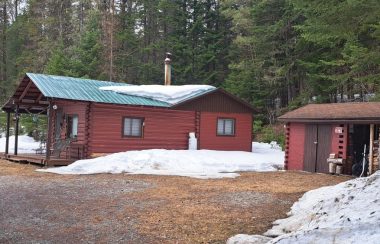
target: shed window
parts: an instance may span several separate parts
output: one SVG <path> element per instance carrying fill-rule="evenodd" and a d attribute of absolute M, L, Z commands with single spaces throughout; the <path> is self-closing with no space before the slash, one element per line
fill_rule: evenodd
<path fill-rule="evenodd" d="M 217 135 L 226 136 L 231 136 L 235 135 L 235 119 L 227 118 L 218 118 L 217 125 Z"/>
<path fill-rule="evenodd" d="M 143 127 L 144 118 L 137 118 L 125 117 L 124 119 L 123 136 L 128 137 L 142 137 L 143 133 L 142 134 Z"/>
<path fill-rule="evenodd" d="M 78 115 L 76 114 L 72 114 L 74 115 L 67 115 L 67 138 L 77 138 L 78 134 Z"/>

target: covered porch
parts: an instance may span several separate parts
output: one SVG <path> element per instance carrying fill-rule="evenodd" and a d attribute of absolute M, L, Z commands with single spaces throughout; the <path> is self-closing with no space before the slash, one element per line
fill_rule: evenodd
<path fill-rule="evenodd" d="M 13 96 L 11 96 L 2 108 L 6 115 L 5 142 L 5 148 L 1 150 L 0 155 L 1 159 L 22 163 L 30 163 L 48 166 L 63 165 L 67 165 L 79 159 L 83 158 L 84 148 L 83 144 L 79 144 L 72 138 L 62 138 L 59 132 L 63 124 L 53 124 L 56 119 L 56 106 L 51 98 L 46 97 L 28 76 L 25 76 L 17 88 Z M 28 116 L 32 117 L 34 123 L 43 123 L 45 132 L 43 138 L 40 138 L 39 146 L 26 152 L 20 149 L 20 144 L 21 120 Z M 12 141 L 10 139 L 12 133 Z"/>
<path fill-rule="evenodd" d="M 53 166 L 61 166 L 68 165 L 74 162 L 76 160 L 74 159 L 68 159 L 52 157 L 51 156 L 49 160 L 47 160 L 46 155 L 27 154 L 25 153 L 16 155 L 4 153 L 0 154 L 0 159 L 4 159 L 12 162 L 23 163 L 28 163 L 46 166 L 46 165 Z"/>

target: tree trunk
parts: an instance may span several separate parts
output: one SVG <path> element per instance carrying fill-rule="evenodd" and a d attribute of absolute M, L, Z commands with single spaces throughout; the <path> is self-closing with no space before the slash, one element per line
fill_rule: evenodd
<path fill-rule="evenodd" d="M 110 24 L 110 61 L 109 76 L 109 80 L 112 81 L 113 79 L 113 35 L 114 29 L 113 31 L 114 25 L 114 12 L 115 8 L 114 4 L 114 0 L 111 0 L 110 5 L 111 3 L 110 10 L 111 17 Z"/>
<path fill-rule="evenodd" d="M 15 7 L 14 5 L 15 11 L 15 20 L 17 18 L 18 14 L 18 0 L 15 0 L 14 3 Z"/>
<path fill-rule="evenodd" d="M 6 35 L 8 18 L 7 13 L 7 1 L 3 1 L 3 17 L 2 40 L 3 51 L 2 60 L 3 70 L 2 75 L 2 79 L 4 82 L 7 78 L 7 54 L 6 49 L 7 39 Z"/>

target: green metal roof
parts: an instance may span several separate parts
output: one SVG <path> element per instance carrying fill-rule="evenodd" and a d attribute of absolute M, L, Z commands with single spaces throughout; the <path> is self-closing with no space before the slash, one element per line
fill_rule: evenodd
<path fill-rule="evenodd" d="M 117 93 L 110 91 L 103 91 L 98 88 L 108 86 L 129 86 L 129 84 L 112 82 L 78 78 L 30 73 L 25 74 L 28 76 L 43 94 L 45 97 L 67 99 L 72 100 L 87 101 L 118 104 L 139 105 L 149 106 L 170 107 L 171 105 L 165 102 L 148 98 Z"/>
<path fill-rule="evenodd" d="M 251 105 L 219 88 L 215 88 L 204 90 L 200 90 L 183 97 L 181 100 L 174 104 L 169 103 L 155 99 L 136 95 L 130 95 L 113 91 L 99 89 L 100 87 L 115 86 L 134 86 L 131 84 L 121 83 L 78 78 L 50 75 L 30 73 L 26 73 L 25 79 L 26 78 L 30 79 L 45 97 L 71 100 L 97 102 L 102 103 L 144 106 L 167 107 L 165 108 L 175 107 L 201 96 L 218 91 L 224 93 L 238 102 L 254 110 Z M 2 110 L 10 109 L 14 109 L 15 101 L 26 90 L 25 85 L 27 80 L 24 79 L 20 84 L 15 93 L 2 108 Z M 34 106 L 33 108 L 28 107 L 29 111 L 42 109 Z"/>

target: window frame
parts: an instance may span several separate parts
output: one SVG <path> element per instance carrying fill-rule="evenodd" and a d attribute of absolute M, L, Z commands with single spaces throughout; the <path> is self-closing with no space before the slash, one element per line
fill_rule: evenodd
<path fill-rule="evenodd" d="M 73 139 L 71 140 L 76 141 L 78 137 L 79 119 L 79 115 L 77 114 L 67 114 L 66 117 L 66 139 Z M 77 119 L 76 131 L 76 135 L 74 137 L 73 133 L 73 129 L 74 127 L 73 125 L 74 121 L 74 117 L 78 118 Z"/>
<path fill-rule="evenodd" d="M 122 119 L 122 128 L 121 132 L 122 138 L 134 138 L 138 139 L 140 138 L 144 138 L 144 132 L 145 122 L 145 118 L 143 117 L 125 116 L 123 116 Z M 140 135 L 138 136 L 130 135 L 126 135 L 124 134 L 125 130 L 125 119 L 139 119 L 141 120 Z"/>
<path fill-rule="evenodd" d="M 235 137 L 236 135 L 236 118 L 226 117 L 217 117 L 216 124 L 216 136 L 227 137 Z M 232 134 L 220 134 L 218 131 L 218 125 L 219 120 L 229 120 L 233 121 L 233 132 Z M 225 122 L 223 122 L 223 127 L 224 125 L 223 132 L 225 133 Z"/>

